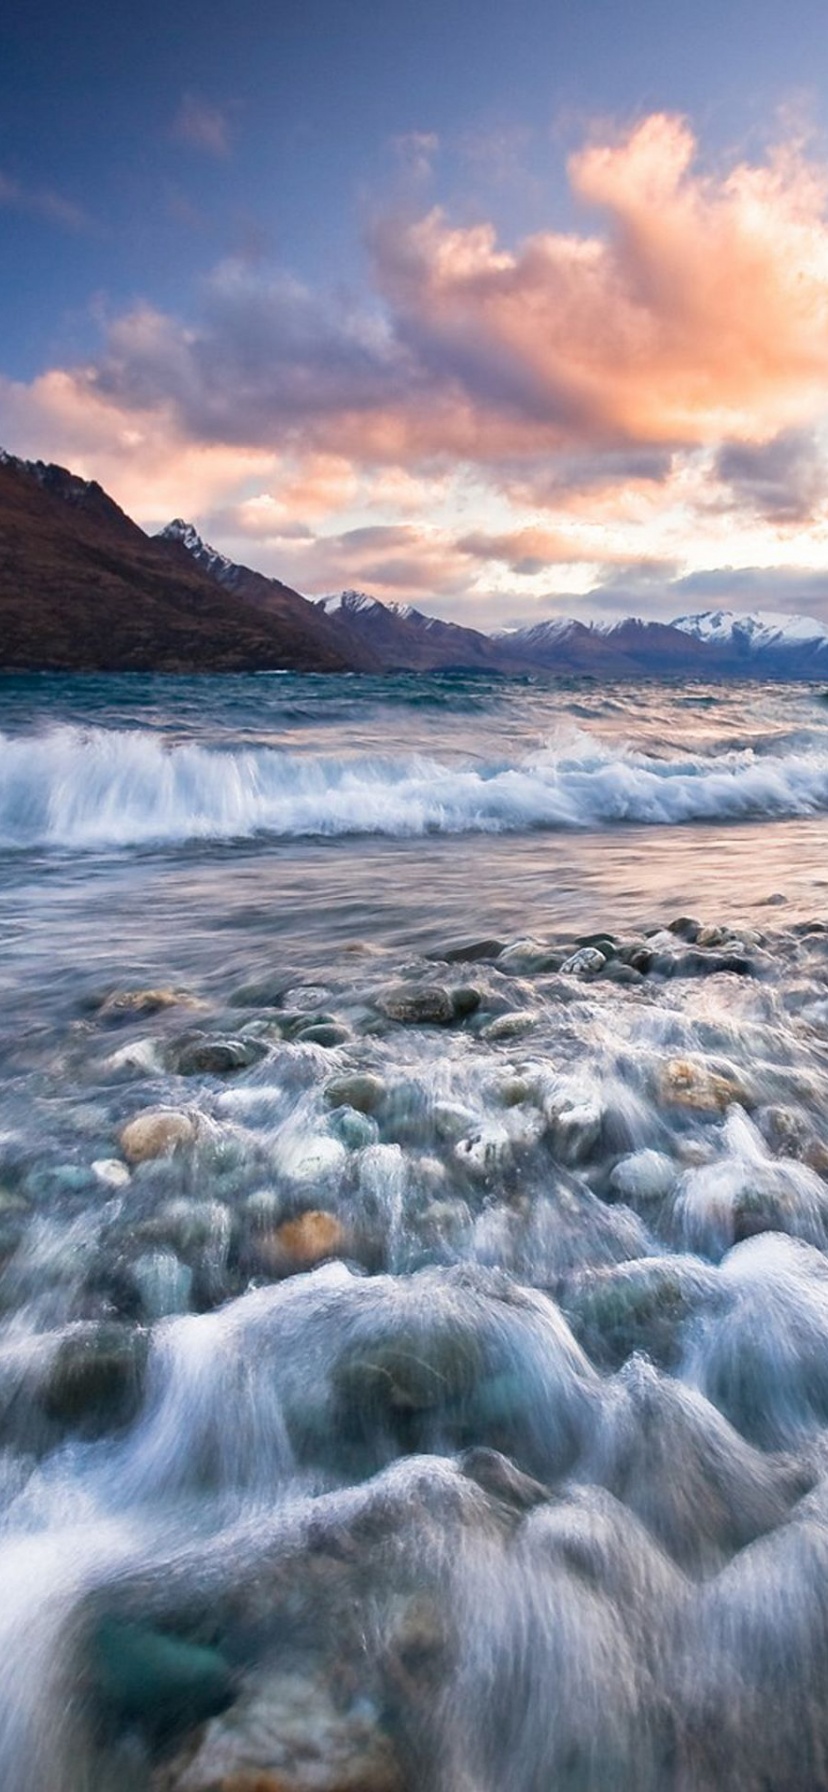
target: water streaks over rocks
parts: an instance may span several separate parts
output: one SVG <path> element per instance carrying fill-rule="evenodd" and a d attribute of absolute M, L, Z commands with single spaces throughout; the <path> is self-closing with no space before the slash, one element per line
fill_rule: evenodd
<path fill-rule="evenodd" d="M 207 992 L 153 982 L 65 1005 L 63 1047 L 44 1035 L 26 1084 L 9 1094 L 0 1141 L 0 1573 L 3 1579 L 0 1764 L 13 1792 L 494 1792 L 758 1792 L 828 1787 L 824 1676 L 828 1653 L 828 1136 L 828 960 L 822 928 L 751 931 L 684 917 L 647 935 L 472 941 L 429 958 L 357 953 L 319 983 L 272 968 Z"/>

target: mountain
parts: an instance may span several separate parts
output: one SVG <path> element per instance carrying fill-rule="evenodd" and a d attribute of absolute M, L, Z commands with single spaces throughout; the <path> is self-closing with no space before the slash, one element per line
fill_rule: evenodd
<path fill-rule="evenodd" d="M 146 535 L 99 485 L 50 462 L 21 460 L 0 449 L 0 670 L 134 670 L 215 672 L 278 669 L 321 672 L 461 671 L 587 675 L 602 679 L 647 676 L 828 678 L 828 626 L 813 618 L 772 612 L 705 611 L 662 624 L 630 618 L 610 624 L 558 618 L 489 635 L 354 590 L 312 602 L 280 581 L 235 563 L 208 545 L 193 527 L 179 518 L 154 538 Z"/>
<path fill-rule="evenodd" d="M 240 671 L 250 669 L 338 670 L 347 662 L 343 654 L 321 647 L 287 615 L 268 614 L 239 598 L 229 608 L 225 592 L 174 543 L 150 539 L 94 481 L 85 481 L 63 468 L 40 462 L 26 462 L 4 453 L 0 459 L 0 669 L 77 670 Z"/>
<path fill-rule="evenodd" d="M 205 542 L 193 526 L 179 518 L 167 525 L 154 539 L 167 545 L 182 565 L 193 563 L 212 581 L 242 603 L 289 626 L 294 642 L 303 644 L 303 649 L 316 669 L 330 671 L 380 671 L 381 665 L 369 646 L 321 612 L 319 607 L 282 582 L 232 561 Z"/>
<path fill-rule="evenodd" d="M 729 653 L 732 667 L 760 674 L 823 677 L 828 669 L 828 627 L 814 618 L 780 612 L 760 612 L 740 614 L 727 610 L 717 610 L 680 617 L 673 623 L 674 628 L 706 646 L 709 650 Z"/>
<path fill-rule="evenodd" d="M 517 670 L 516 660 L 520 659 L 520 670 L 527 670 L 527 664 L 518 654 L 504 653 L 499 642 L 486 634 L 429 616 L 408 605 L 387 603 L 361 592 L 347 590 L 336 596 L 317 600 L 317 607 L 326 617 L 337 620 L 351 638 L 361 641 L 377 656 L 384 671 L 406 670 L 419 671 L 485 671 L 497 673 Z"/>
<path fill-rule="evenodd" d="M 615 677 L 682 673 L 703 675 L 712 668 L 712 659 L 702 643 L 679 631 L 675 626 L 629 618 L 615 624 L 587 624 L 573 618 L 554 618 L 527 628 L 500 631 L 494 637 L 504 652 L 515 655 L 539 668 L 566 674 L 586 674 Z"/>

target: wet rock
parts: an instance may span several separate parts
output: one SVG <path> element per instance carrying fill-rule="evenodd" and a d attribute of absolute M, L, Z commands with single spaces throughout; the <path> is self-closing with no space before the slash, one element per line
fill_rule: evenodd
<path fill-rule="evenodd" d="M 512 1160 L 513 1150 L 510 1134 L 504 1126 L 492 1122 L 478 1128 L 473 1134 L 458 1141 L 454 1148 L 454 1158 L 473 1177 L 488 1181 L 504 1172 Z"/>
<path fill-rule="evenodd" d="M 450 993 L 455 1020 L 461 1021 L 476 1013 L 481 1006 L 482 996 L 481 989 L 467 983 L 453 987 Z"/>
<path fill-rule="evenodd" d="M 392 987 L 381 993 L 375 998 L 375 1006 L 385 1017 L 404 1025 L 449 1025 L 456 1018 L 450 992 L 441 985 L 415 984 L 401 984 Z"/>
<path fill-rule="evenodd" d="M 521 1037 L 530 1032 L 538 1025 L 541 1017 L 538 1011 L 519 1010 L 514 1012 L 497 1016 L 481 1028 L 480 1037 L 491 1043 L 497 1043 Z"/>
<path fill-rule="evenodd" d="M 547 943 L 531 938 L 524 938 L 509 943 L 500 953 L 497 959 L 497 969 L 507 975 L 530 976 L 549 971 L 558 971 L 567 955 L 565 951 L 550 947 Z"/>
<path fill-rule="evenodd" d="M 146 1038 L 132 1041 L 112 1053 L 103 1061 L 102 1068 L 106 1074 L 120 1076 L 124 1075 L 143 1076 L 156 1075 L 165 1068 L 165 1057 L 161 1042 L 154 1039 Z"/>
<path fill-rule="evenodd" d="M 461 1453 L 458 1462 L 459 1471 L 472 1480 L 492 1497 L 520 1511 L 527 1511 L 548 1501 L 552 1496 L 549 1487 L 517 1469 L 513 1463 L 496 1450 L 483 1447 L 473 1447 Z"/>
<path fill-rule="evenodd" d="M 636 1206 L 651 1206 L 663 1200 L 675 1186 L 678 1172 L 672 1158 L 657 1150 L 646 1148 L 623 1157 L 614 1167 L 609 1177 L 609 1186 L 613 1195 Z"/>
<path fill-rule="evenodd" d="M 121 1131 L 119 1142 L 127 1162 L 133 1165 L 168 1156 L 194 1145 L 197 1135 L 197 1122 L 191 1114 L 173 1109 L 145 1110 L 129 1122 Z"/>
<path fill-rule="evenodd" d="M 150 1324 L 167 1317 L 188 1313 L 191 1302 L 193 1275 L 191 1268 L 183 1263 L 173 1251 L 158 1250 L 141 1254 L 131 1266 L 131 1277 L 138 1291 L 143 1315 Z"/>
<path fill-rule="evenodd" d="M 100 1159 L 93 1161 L 91 1170 L 103 1187 L 113 1189 L 124 1188 L 130 1179 L 130 1172 L 126 1165 L 119 1159 Z"/>
<path fill-rule="evenodd" d="M 332 1049 L 348 1044 L 352 1037 L 350 1029 L 340 1023 L 333 1021 L 314 1022 L 295 1031 L 294 1037 L 297 1043 L 314 1044 L 327 1049 Z"/>
<path fill-rule="evenodd" d="M 100 1017 L 109 1020 L 124 1020 L 154 1016 L 175 1007 L 197 1010 L 202 1009 L 207 1005 L 187 991 L 160 987 L 128 990 L 116 990 L 107 995 L 98 1008 Z"/>
<path fill-rule="evenodd" d="M 601 1136 L 603 1116 L 603 1110 L 599 1094 L 588 1080 L 574 1076 L 555 1079 L 544 1096 L 543 1107 L 552 1149 L 559 1161 L 569 1166 L 575 1166 L 587 1161 L 595 1149 Z"/>
<path fill-rule="evenodd" d="M 698 938 L 702 925 L 697 919 L 687 916 L 682 916 L 668 924 L 668 931 L 693 944 Z"/>
<path fill-rule="evenodd" d="M 504 942 L 493 939 L 484 939 L 448 948 L 435 956 L 442 963 L 476 963 L 494 960 L 506 949 Z"/>
<path fill-rule="evenodd" d="M 296 1218 L 286 1221 L 272 1233 L 264 1236 L 256 1242 L 259 1259 L 274 1273 L 289 1274 L 309 1269 L 327 1260 L 348 1254 L 349 1237 L 344 1226 L 334 1214 L 324 1210 L 309 1210 Z"/>
<path fill-rule="evenodd" d="M 376 1121 L 369 1116 L 352 1107 L 340 1106 L 335 1109 L 329 1123 L 336 1135 L 350 1151 L 357 1151 L 376 1144 L 379 1139 L 379 1129 Z"/>
<path fill-rule="evenodd" d="M 90 1664 L 96 1702 L 115 1723 L 140 1725 L 156 1742 L 166 1740 L 224 1709 L 232 1700 L 235 1688 L 230 1667 L 219 1652 L 141 1625 L 106 1617 L 99 1622 L 90 1646 Z"/>
<path fill-rule="evenodd" d="M 380 1077 L 368 1072 L 339 1075 L 326 1084 L 324 1090 L 325 1099 L 333 1107 L 346 1106 L 366 1114 L 372 1114 L 381 1103 L 386 1093 L 386 1085 Z"/>
<path fill-rule="evenodd" d="M 341 1140 L 326 1133 L 311 1135 L 301 1133 L 293 1136 L 283 1136 L 277 1141 L 273 1154 L 274 1165 L 293 1183 L 302 1186 L 310 1184 L 337 1180 L 348 1162 L 348 1151 Z"/>
<path fill-rule="evenodd" d="M 36 1395 L 40 1407 L 52 1421 L 88 1436 L 97 1437 L 132 1420 L 139 1406 L 146 1355 L 146 1336 L 135 1328 L 121 1324 L 104 1322 L 99 1324 L 81 1323 L 69 1328 Z"/>
<path fill-rule="evenodd" d="M 242 1694 L 223 1717 L 213 1718 L 194 1750 L 186 1751 L 153 1778 L 151 1792 L 404 1792 L 404 1785 L 388 1735 L 383 1730 L 380 1712 L 367 1696 L 337 1697 L 328 1679 L 323 1674 L 264 1667 L 249 1679 Z"/>
<path fill-rule="evenodd" d="M 682 1377 L 700 1389 L 750 1441 L 765 1449 L 794 1448 L 828 1423 L 828 1267 L 823 1253 L 798 1240 L 770 1233 L 741 1242 L 728 1252 L 718 1270 L 721 1298 L 698 1331 L 689 1336 Z"/>
<path fill-rule="evenodd" d="M 718 947 L 727 943 L 732 937 L 729 928 L 719 925 L 711 925 L 707 924 L 700 927 L 697 933 L 695 943 L 702 948 Z"/>
<path fill-rule="evenodd" d="M 564 960 L 560 967 L 561 974 L 588 978 L 597 976 L 604 970 L 607 963 L 607 955 L 596 947 L 588 946 L 580 949 Z"/>
<path fill-rule="evenodd" d="M 187 1040 L 173 1048 L 168 1058 L 170 1068 L 177 1074 L 184 1076 L 201 1075 L 228 1076 L 247 1068 L 260 1061 L 267 1053 L 267 1045 L 253 1038 L 235 1039 L 219 1039 L 201 1035 Z"/>
<path fill-rule="evenodd" d="M 723 1560 L 784 1521 L 792 1505 L 812 1486 L 816 1476 L 793 1458 L 767 1456 L 750 1446 L 702 1395 L 663 1375 L 643 1358 L 634 1356 L 608 1389 L 601 1417 L 578 1470 L 579 1477 L 599 1480 L 634 1513 L 675 1560 L 692 1574 L 719 1569 Z"/>
<path fill-rule="evenodd" d="M 662 1104 L 702 1114 L 724 1113 L 731 1104 L 738 1104 L 746 1108 L 754 1106 L 751 1094 L 745 1082 L 735 1070 L 715 1070 L 702 1060 L 678 1057 L 667 1060 L 659 1069 L 656 1080 L 657 1098 Z"/>
<path fill-rule="evenodd" d="M 683 1344 L 682 1326 L 716 1296 L 718 1285 L 715 1271 L 699 1259 L 677 1255 L 639 1259 L 606 1268 L 581 1272 L 572 1277 L 560 1297 L 560 1303 L 581 1345 L 596 1364 L 616 1369 L 636 1352 L 642 1352 L 667 1369 L 680 1360 Z"/>

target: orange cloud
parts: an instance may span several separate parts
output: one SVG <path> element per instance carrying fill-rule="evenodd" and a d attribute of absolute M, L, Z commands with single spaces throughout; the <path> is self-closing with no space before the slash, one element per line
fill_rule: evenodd
<path fill-rule="evenodd" d="M 823 219 L 827 175 L 795 148 L 780 150 L 763 166 L 742 165 L 721 178 L 695 171 L 696 141 L 684 121 L 655 114 L 618 142 L 588 147 L 570 159 L 570 176 L 576 196 L 607 215 L 605 237 L 538 233 L 513 252 L 499 247 L 491 225 L 455 229 L 438 209 L 414 223 L 387 222 L 375 243 L 379 280 L 404 339 L 432 369 L 439 366 L 454 384 L 461 434 L 464 409 L 472 399 L 483 452 L 495 420 L 502 450 L 509 451 L 520 424 L 524 450 L 589 443 L 694 444 L 728 435 L 755 440 L 812 417 L 823 405 L 818 385 L 828 370 L 828 230 Z"/>

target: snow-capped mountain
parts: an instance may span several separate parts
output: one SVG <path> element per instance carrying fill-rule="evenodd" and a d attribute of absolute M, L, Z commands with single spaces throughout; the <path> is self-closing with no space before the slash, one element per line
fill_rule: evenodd
<path fill-rule="evenodd" d="M 703 642 L 720 647 L 731 647 L 748 656 L 783 653 L 824 652 L 828 647 L 828 626 L 812 617 L 769 611 L 741 614 L 728 610 L 716 610 L 680 617 L 675 620 L 673 627 Z"/>
<path fill-rule="evenodd" d="M 338 595 L 317 600 L 318 608 L 327 616 L 339 621 L 352 638 L 359 638 L 378 658 L 383 670 L 459 670 L 504 671 L 513 669 L 512 657 L 502 650 L 500 642 L 483 633 L 424 614 L 409 604 L 382 601 L 364 592 L 346 590 Z"/>

